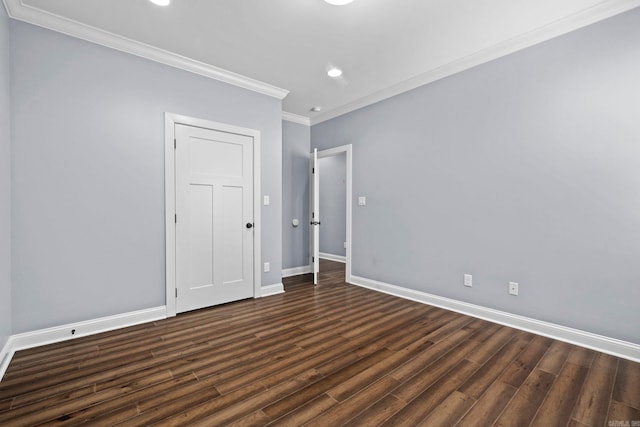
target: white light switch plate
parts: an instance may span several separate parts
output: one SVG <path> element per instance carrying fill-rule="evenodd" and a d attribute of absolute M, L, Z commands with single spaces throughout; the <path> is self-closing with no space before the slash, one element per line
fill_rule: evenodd
<path fill-rule="evenodd" d="M 472 275 L 468 274 L 464 274 L 464 286 L 471 287 L 472 287 Z"/>
<path fill-rule="evenodd" d="M 270 197 L 267 195 L 266 195 L 262 198 L 264 199 L 263 204 L 266 206 L 270 205 Z"/>
<path fill-rule="evenodd" d="M 366 204 L 366 197 L 362 196 L 358 197 L 358 202 L 359 206 L 365 206 Z"/>

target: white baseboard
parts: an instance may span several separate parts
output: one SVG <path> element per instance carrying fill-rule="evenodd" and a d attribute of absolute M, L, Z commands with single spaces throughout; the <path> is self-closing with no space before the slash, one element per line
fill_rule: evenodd
<path fill-rule="evenodd" d="M 319 258 L 338 262 L 345 263 L 346 263 L 346 256 L 337 255 L 326 253 L 319 252 Z"/>
<path fill-rule="evenodd" d="M 0 368 L 0 381 L 14 353 L 17 351 L 63 341 L 100 333 L 166 318 L 166 306 L 141 310 L 59 326 L 10 336 L 0 355 L 5 357 L 1 363 Z"/>
<path fill-rule="evenodd" d="M 577 345 L 637 362 L 640 362 L 640 345 L 575 329 L 480 306 L 401 287 L 353 275 L 350 283 L 363 287 L 414 301 L 431 305 L 518 329 Z"/>
<path fill-rule="evenodd" d="M 10 336 L 0 352 L 0 381 L 1 381 L 6 370 L 13 356 L 14 352 L 11 345 L 11 338 Z"/>
<path fill-rule="evenodd" d="M 290 268 L 282 270 L 282 277 L 284 278 L 298 275 L 307 274 L 311 273 L 312 272 L 310 264 L 305 266 Z"/>
<path fill-rule="evenodd" d="M 261 296 L 262 297 L 266 297 L 279 294 L 284 293 L 284 287 L 282 283 L 276 283 L 278 284 L 274 284 L 262 287 Z"/>

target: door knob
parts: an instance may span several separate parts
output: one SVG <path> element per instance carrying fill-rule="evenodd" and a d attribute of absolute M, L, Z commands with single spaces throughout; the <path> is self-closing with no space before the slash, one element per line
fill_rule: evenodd
<path fill-rule="evenodd" d="M 246 226 L 247 229 L 251 229 L 254 225 L 253 223 L 247 223 Z"/>

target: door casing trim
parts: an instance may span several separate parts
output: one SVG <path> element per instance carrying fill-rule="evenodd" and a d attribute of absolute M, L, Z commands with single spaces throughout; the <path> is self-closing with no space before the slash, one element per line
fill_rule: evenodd
<path fill-rule="evenodd" d="M 195 118 L 168 112 L 165 112 L 165 232 L 166 314 L 168 318 L 176 315 L 176 229 L 175 216 L 176 212 L 175 161 L 174 141 L 175 137 L 175 125 L 180 124 L 253 137 L 253 203 L 254 237 L 253 266 L 254 276 L 254 299 L 262 296 L 260 263 L 261 257 L 261 205 L 260 201 L 261 195 L 261 146 L 260 131 L 212 121 L 204 119 Z"/>
<path fill-rule="evenodd" d="M 346 157 L 346 180 L 345 184 L 346 190 L 346 234 L 345 239 L 347 243 L 345 261 L 345 283 L 351 283 L 352 277 L 352 202 L 353 204 L 352 195 L 353 191 L 352 187 L 353 179 L 353 150 L 352 143 L 327 149 L 317 151 L 318 159 L 344 154 Z"/>

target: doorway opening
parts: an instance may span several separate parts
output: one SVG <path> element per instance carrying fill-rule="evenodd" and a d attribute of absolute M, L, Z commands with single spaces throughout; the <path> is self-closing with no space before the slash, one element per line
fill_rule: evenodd
<path fill-rule="evenodd" d="M 344 272 L 345 282 L 351 283 L 352 233 L 352 145 L 350 144 L 320 151 L 316 149 L 311 155 L 310 172 L 310 262 L 314 279 L 314 284 L 318 284 L 318 276 L 322 267 L 322 260 L 344 263 Z"/>

